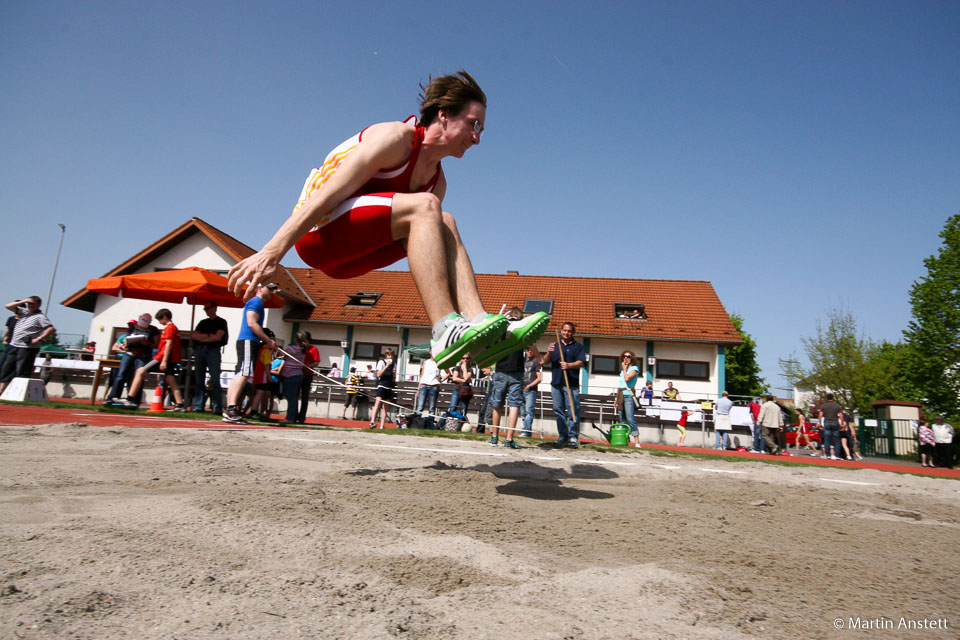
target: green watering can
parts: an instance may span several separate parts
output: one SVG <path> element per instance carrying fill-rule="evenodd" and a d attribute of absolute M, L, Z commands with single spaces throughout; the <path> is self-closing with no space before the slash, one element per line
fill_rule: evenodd
<path fill-rule="evenodd" d="M 598 427 L 596 427 L 606 438 L 612 446 L 628 446 L 628 439 L 630 431 L 630 426 L 622 423 L 616 423 L 611 426 L 609 432 L 604 431 Z"/>

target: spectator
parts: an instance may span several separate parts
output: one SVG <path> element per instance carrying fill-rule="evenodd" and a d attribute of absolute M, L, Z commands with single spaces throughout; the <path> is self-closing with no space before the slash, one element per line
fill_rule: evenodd
<path fill-rule="evenodd" d="M 328 377 L 338 379 L 342 377 L 342 373 L 337 363 L 333 363 L 333 364 L 329 371 Z"/>
<path fill-rule="evenodd" d="M 803 442 L 805 439 L 807 448 L 813 450 L 813 446 L 808 424 L 803 411 L 798 409 L 797 411 L 798 417 L 798 425 L 796 434 L 795 447 L 798 451 L 804 445 Z M 813 455 L 816 454 L 815 450 Z"/>
<path fill-rule="evenodd" d="M 579 447 L 580 407 L 580 371 L 585 363 L 586 355 L 582 344 L 574 340 L 575 326 L 573 322 L 565 322 L 561 327 L 559 343 L 553 341 L 541 360 L 541 365 L 551 364 L 551 393 L 558 432 L 558 438 L 555 443 L 559 448 L 568 443 L 571 448 Z"/>
<path fill-rule="evenodd" d="M 274 397 L 274 390 L 276 386 L 272 378 L 273 351 L 268 343 L 261 343 L 256 356 L 253 375 L 250 381 L 253 392 L 253 396 L 246 411 L 252 419 L 267 422 L 271 421 L 270 415 Z M 275 333 L 270 328 L 263 328 L 264 335 L 271 340 L 275 340 Z"/>
<path fill-rule="evenodd" d="M 83 352 L 80 356 L 80 361 L 93 361 L 96 348 L 96 341 L 88 341 L 83 348 Z"/>
<path fill-rule="evenodd" d="M 663 391 L 662 398 L 666 400 L 675 401 L 679 401 L 679 391 L 674 387 L 672 382 L 667 382 L 667 388 Z"/>
<path fill-rule="evenodd" d="M 227 406 L 223 413 L 223 422 L 243 424 L 244 420 L 240 414 L 238 406 L 241 396 L 254 371 L 255 359 L 261 343 L 267 343 L 272 350 L 276 350 L 276 342 L 264 333 L 263 326 L 265 315 L 265 304 L 279 288 L 277 284 L 257 285 L 255 294 L 243 307 L 241 328 L 237 342 L 237 374 L 231 382 L 227 394 Z"/>
<path fill-rule="evenodd" d="M 308 331 L 302 332 L 305 336 L 303 361 L 304 365 L 299 392 L 299 401 L 296 422 L 306 424 L 306 417 L 309 406 L 309 400 L 314 378 L 314 369 L 320 366 L 321 357 L 317 348 L 312 342 L 312 336 Z M 330 370 L 330 378 L 339 378 L 339 371 Z"/>
<path fill-rule="evenodd" d="M 939 414 L 936 418 L 932 430 L 934 434 L 935 444 L 935 465 L 939 467 L 952 469 L 954 465 L 953 460 L 953 449 L 954 428 L 948 423 L 944 422 L 945 415 Z"/>
<path fill-rule="evenodd" d="M 387 418 L 387 403 L 394 399 L 396 369 L 395 364 L 395 351 L 391 348 L 384 350 L 382 359 L 378 361 L 376 368 L 377 384 L 377 392 L 371 422 L 368 428 L 377 428 L 377 422 L 378 411 L 380 416 L 379 429 L 383 429 Z"/>
<path fill-rule="evenodd" d="M 208 372 L 212 383 L 210 387 L 211 411 L 216 414 L 222 414 L 222 389 L 220 384 L 221 364 L 221 349 L 229 343 L 229 330 L 226 320 L 217 315 L 218 305 L 211 301 L 202 307 L 207 317 L 200 321 L 191 335 L 194 345 L 194 376 L 195 386 L 192 407 L 193 411 L 202 412 L 206 401 L 206 377 Z"/>
<path fill-rule="evenodd" d="M 850 421 L 853 418 L 845 412 L 841 412 L 838 417 L 840 428 L 839 436 L 841 448 L 843 453 L 843 459 L 850 460 L 854 459 L 853 453 L 854 447 Z"/>
<path fill-rule="evenodd" d="M 426 408 L 430 415 L 435 415 L 436 413 L 440 381 L 440 371 L 432 357 L 422 360 L 418 384 L 417 399 L 415 411 L 419 413 Z"/>
<path fill-rule="evenodd" d="M 619 384 L 617 392 L 619 415 L 621 421 L 625 421 L 630 427 L 630 439 L 636 446 L 640 446 L 638 426 L 636 418 L 636 406 L 635 389 L 640 373 L 639 368 L 636 363 L 636 358 L 631 350 L 624 350 L 620 358 L 620 367 Z"/>
<path fill-rule="evenodd" d="M 758 421 L 761 406 L 759 402 L 760 398 L 753 398 L 748 406 L 751 423 L 751 429 L 753 440 L 753 448 L 754 452 L 763 452 L 764 448 L 764 443 L 762 435 L 762 430 Z"/>
<path fill-rule="evenodd" d="M 492 380 L 494 372 L 492 362 L 490 366 L 480 367 L 478 373 L 471 384 L 470 393 L 475 394 L 475 387 L 479 387 L 482 391 L 480 398 L 480 406 L 478 412 L 478 416 L 476 433 L 485 433 L 487 425 L 492 424 L 492 408 L 489 403 Z M 464 415 L 466 418 L 466 411 Z"/>
<path fill-rule="evenodd" d="M 134 408 L 138 407 L 137 395 L 143 385 L 145 376 L 151 371 L 155 369 L 163 373 L 164 382 L 173 390 L 175 404 L 172 411 L 185 411 L 182 394 L 176 378 L 182 355 L 181 338 L 177 327 L 172 321 L 172 313 L 169 309 L 163 308 L 154 315 L 163 328 L 160 339 L 158 352 L 154 355 L 153 359 L 137 369 L 129 389 L 128 397 L 120 403 L 123 407 Z"/>
<path fill-rule="evenodd" d="M 280 379 L 282 395 L 286 402 L 286 417 L 278 423 L 284 425 L 296 423 L 298 418 L 298 403 L 303 375 L 303 363 L 306 349 L 309 344 L 305 332 L 298 332 L 295 336 L 293 342 L 286 347 L 280 372 Z"/>
<path fill-rule="evenodd" d="M 0 395 L 5 390 L 11 380 L 17 377 L 30 377 L 33 372 L 35 359 L 41 347 L 43 340 L 55 333 L 55 328 L 41 309 L 41 297 L 31 296 L 25 299 L 7 303 L 6 308 L 10 311 L 17 310 L 18 319 L 12 331 L 9 343 L 5 349 L 7 353 L 0 371 Z"/>
<path fill-rule="evenodd" d="M 733 402 L 730 398 L 730 394 L 724 391 L 713 410 L 714 438 L 713 448 L 727 450 L 730 446 L 730 432 L 733 426 L 730 422 L 730 411 L 733 407 Z"/>
<path fill-rule="evenodd" d="M 496 362 L 495 369 L 491 377 L 490 391 L 488 395 L 489 401 L 492 411 L 490 445 L 496 447 L 498 443 L 499 428 L 506 408 L 507 428 L 505 446 L 514 449 L 520 448 L 515 441 L 520 408 L 523 403 L 523 381 L 525 365 L 525 350 L 519 347 L 516 351 L 509 353 Z"/>
<path fill-rule="evenodd" d="M 689 411 L 686 405 L 681 408 L 681 416 L 677 423 L 677 426 L 679 434 L 677 446 L 681 447 L 685 447 L 686 427 L 689 417 L 699 411 Z"/>
<path fill-rule="evenodd" d="M 654 398 L 653 382 L 648 379 L 645 384 L 639 395 L 640 399 L 644 400 L 646 405 L 648 406 L 652 403 L 649 402 Z"/>
<path fill-rule="evenodd" d="M 12 336 L 13 330 L 19 318 L 19 308 L 17 311 L 7 319 L 4 332 L 4 335 L 2 339 L 2 343 L 4 346 L 4 350 L 0 358 L 0 371 L 2 371 L 3 364 L 7 356 L 10 352 L 9 343 Z"/>
<path fill-rule="evenodd" d="M 761 426 L 768 451 L 773 455 L 779 455 L 781 451 L 779 440 L 780 432 L 782 431 L 783 423 L 782 413 L 779 406 L 775 403 L 773 395 L 766 395 L 766 402 L 762 405 L 760 413 L 758 417 L 758 422 Z"/>
<path fill-rule="evenodd" d="M 726 450 L 729 446 L 729 437 L 732 426 L 730 416 L 730 411 L 733 406 L 733 402 L 729 399 L 729 395 L 727 391 L 723 391 L 721 398 L 717 401 L 714 412 L 715 430 L 715 449 L 719 449 Z"/>
<path fill-rule="evenodd" d="M 535 344 L 530 346 L 525 350 L 524 373 L 524 404 L 522 405 L 524 426 L 522 436 L 527 437 L 532 437 L 532 425 L 536 408 L 536 403 L 539 385 L 542 380 L 542 367 L 540 363 L 540 354 Z"/>
<path fill-rule="evenodd" d="M 366 365 L 367 370 L 365 376 L 367 380 L 375 383 L 377 381 L 377 377 L 376 372 L 371 364 Z"/>
<path fill-rule="evenodd" d="M 919 421 L 918 431 L 919 449 L 921 460 L 921 466 L 933 468 L 936 466 L 934 462 L 935 456 L 935 435 L 933 430 L 925 419 L 921 418 Z"/>
<path fill-rule="evenodd" d="M 474 377 L 472 365 L 472 359 L 469 354 L 462 357 L 460 361 L 457 365 L 450 369 L 449 378 L 454 387 L 451 395 L 450 410 L 457 410 L 466 417 L 469 404 L 473 396 L 473 391 L 471 383 Z"/>
<path fill-rule="evenodd" d="M 142 399 L 139 391 L 135 394 L 131 393 L 130 388 L 135 372 L 151 361 L 154 349 L 160 345 L 161 331 L 152 325 L 153 318 L 148 312 L 140 315 L 138 319 L 129 321 L 127 332 L 112 348 L 114 352 L 120 354 L 120 365 L 115 376 L 105 404 L 122 404 L 120 398 L 124 385 L 128 385 L 128 395 L 139 405 Z"/>
<path fill-rule="evenodd" d="M 839 431 L 840 419 L 840 415 L 842 411 L 842 407 L 834 401 L 834 395 L 831 393 L 826 396 L 828 400 L 819 407 L 819 416 L 823 429 L 823 433 L 821 441 L 822 457 L 834 460 L 840 459 Z"/>
<path fill-rule="evenodd" d="M 351 367 L 346 380 L 346 398 L 341 419 L 345 419 L 347 408 L 352 406 L 353 410 L 352 420 L 356 420 L 360 386 L 362 385 L 362 381 L 360 377 L 357 373 L 356 367 Z"/>

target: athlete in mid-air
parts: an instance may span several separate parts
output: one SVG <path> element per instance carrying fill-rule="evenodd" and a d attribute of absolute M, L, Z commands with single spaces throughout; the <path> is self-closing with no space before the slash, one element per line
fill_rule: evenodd
<path fill-rule="evenodd" d="M 485 123 L 486 95 L 469 73 L 463 71 L 430 79 L 426 87 L 421 86 L 420 118 L 371 125 L 330 152 L 321 167 L 310 172 L 293 214 L 260 251 L 236 264 L 229 272 L 229 285 L 238 296 L 249 281 L 246 297 L 253 295 L 257 283 L 268 282 L 283 257 L 294 245 L 304 262 L 334 278 L 352 278 L 408 257 L 410 271 L 433 329 L 430 351 L 439 368 L 449 368 L 468 352 L 482 363 L 533 343 L 545 330 L 550 318 L 541 312 L 510 323 L 503 315 L 487 313 L 481 302 L 472 265 L 452 215 L 441 208 L 447 185 L 440 161 L 447 156 L 459 157 L 479 142 Z"/>

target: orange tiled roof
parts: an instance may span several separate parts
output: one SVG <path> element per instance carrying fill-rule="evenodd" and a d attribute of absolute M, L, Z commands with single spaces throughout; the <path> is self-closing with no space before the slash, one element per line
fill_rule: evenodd
<path fill-rule="evenodd" d="M 554 299 L 553 319 L 547 331 L 552 332 L 562 321 L 573 321 L 577 326 L 577 334 L 585 336 L 620 336 L 654 340 L 740 344 L 739 335 L 710 283 L 705 281 L 685 281 L 478 274 L 477 281 L 482 300 L 487 311 L 499 311 L 502 305 L 523 307 L 526 298 Z M 287 320 L 345 324 L 370 324 L 427 327 L 429 323 L 409 271 L 375 271 L 350 280 L 335 280 L 316 270 L 291 267 L 291 272 L 317 306 L 313 309 L 297 308 L 286 316 Z M 622 303 L 628 306 L 644 303 L 647 321 L 615 319 L 614 303 Z M 383 292 L 379 301 L 372 307 L 345 306 L 349 295 L 361 292 Z"/>
<path fill-rule="evenodd" d="M 135 273 L 145 265 L 167 250 L 196 233 L 201 233 L 205 235 L 233 259 L 239 261 L 253 254 L 255 250 L 200 219 L 194 217 L 158 240 L 104 274 L 102 277 Z M 281 286 L 281 296 L 296 305 L 312 305 L 312 302 L 286 268 L 281 266 L 273 280 Z M 61 302 L 64 306 L 93 312 L 97 295 L 83 288 Z"/>

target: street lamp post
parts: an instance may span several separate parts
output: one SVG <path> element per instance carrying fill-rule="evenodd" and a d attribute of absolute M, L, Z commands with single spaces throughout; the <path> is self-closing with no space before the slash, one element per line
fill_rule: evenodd
<path fill-rule="evenodd" d="M 56 274 L 61 251 L 66 228 L 64 224 L 57 223 L 61 230 L 61 234 L 58 246 L 58 249 L 56 257 L 47 298 L 47 315 L 49 318 L 50 310 L 52 291 Z"/>

